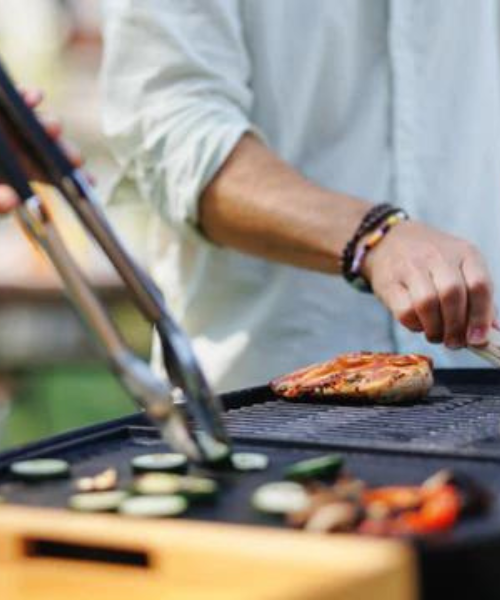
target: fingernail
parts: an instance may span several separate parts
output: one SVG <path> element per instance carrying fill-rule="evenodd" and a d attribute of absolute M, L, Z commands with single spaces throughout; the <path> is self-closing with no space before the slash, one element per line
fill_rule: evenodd
<path fill-rule="evenodd" d="M 468 343 L 472 345 L 478 345 L 486 343 L 486 329 L 479 327 L 473 327 L 468 333 Z"/>

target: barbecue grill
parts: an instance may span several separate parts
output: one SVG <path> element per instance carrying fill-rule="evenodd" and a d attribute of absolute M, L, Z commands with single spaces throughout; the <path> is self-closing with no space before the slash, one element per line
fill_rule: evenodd
<path fill-rule="evenodd" d="M 500 373 L 493 370 L 454 370 L 436 372 L 437 384 L 427 398 L 420 402 L 404 406 L 359 406 L 287 401 L 276 398 L 268 387 L 253 388 L 227 394 L 221 397 L 225 408 L 224 419 L 236 450 L 264 452 L 271 457 L 271 468 L 264 472 L 245 474 L 221 471 L 218 475 L 222 489 L 221 498 L 214 504 L 194 506 L 185 519 L 254 527 L 261 526 L 283 528 L 282 522 L 258 514 L 249 506 L 251 492 L 262 483 L 280 478 L 284 467 L 296 461 L 333 450 L 343 453 L 348 471 L 374 485 L 419 483 L 438 469 L 449 468 L 469 474 L 492 494 L 494 500 L 487 513 L 465 519 L 451 532 L 406 541 L 418 560 L 421 596 L 426 599 L 459 598 L 497 598 L 500 587 L 500 506 Z M 162 451 L 166 445 L 143 415 L 139 414 L 71 432 L 0 455 L 0 493 L 10 502 L 22 505 L 63 508 L 71 491 L 68 481 L 29 485 L 9 479 L 7 467 L 14 460 L 47 456 L 63 458 L 72 464 L 75 477 L 112 466 L 119 469 L 121 485 L 126 485 L 131 478 L 129 463 L 133 455 Z"/>

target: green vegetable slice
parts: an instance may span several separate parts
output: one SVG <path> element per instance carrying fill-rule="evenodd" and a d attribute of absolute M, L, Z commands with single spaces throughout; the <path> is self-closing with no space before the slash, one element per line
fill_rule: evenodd
<path fill-rule="evenodd" d="M 232 454 L 231 459 L 234 468 L 240 471 L 258 471 L 265 470 L 269 465 L 269 459 L 267 455 L 259 453 L 243 452 L 237 452 Z"/>
<path fill-rule="evenodd" d="M 217 482 L 213 479 L 202 477 L 186 476 L 180 478 L 180 494 L 191 500 L 197 500 L 210 499 L 216 496 L 219 488 Z"/>
<path fill-rule="evenodd" d="M 25 480 L 36 481 L 66 477 L 69 475 L 70 469 L 69 465 L 65 460 L 44 458 L 42 459 L 37 459 L 15 462 L 10 465 L 10 472 L 17 477 Z"/>
<path fill-rule="evenodd" d="M 68 505 L 72 510 L 83 512 L 107 512 L 116 511 L 127 496 L 126 492 L 119 490 L 113 490 L 115 491 L 94 492 L 74 494 L 69 498 Z"/>
<path fill-rule="evenodd" d="M 285 514 L 297 512 L 307 509 L 310 503 L 310 499 L 306 491 L 300 484 L 293 482 L 272 482 L 261 486 L 252 494 L 252 506 L 259 511 L 271 514 Z"/>
<path fill-rule="evenodd" d="M 175 453 L 157 453 L 155 454 L 147 454 L 134 457 L 131 462 L 132 467 L 135 472 L 175 472 L 179 473 L 185 471 L 187 467 L 187 458 L 183 454 Z"/>
<path fill-rule="evenodd" d="M 186 511 L 188 507 L 188 502 L 184 497 L 177 495 L 172 495 L 168 496 L 139 496 L 128 498 L 121 503 L 119 509 L 120 514 L 138 517 L 170 517 L 179 515 Z"/>
<path fill-rule="evenodd" d="M 329 477 L 333 478 L 338 474 L 343 464 L 343 459 L 341 455 L 337 454 L 331 454 L 301 461 L 290 466 L 286 469 L 284 474 L 286 479 L 297 481 L 305 481 Z"/>
<path fill-rule="evenodd" d="M 168 495 L 178 493 L 181 489 L 181 481 L 182 477 L 178 475 L 165 473 L 146 473 L 135 480 L 133 484 L 133 491 L 138 494 L 145 495 Z"/>

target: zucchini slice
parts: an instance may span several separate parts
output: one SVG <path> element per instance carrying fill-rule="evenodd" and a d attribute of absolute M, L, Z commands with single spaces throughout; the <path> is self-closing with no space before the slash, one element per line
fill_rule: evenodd
<path fill-rule="evenodd" d="M 69 464 L 64 460 L 58 459 L 43 458 L 14 462 L 10 466 L 10 472 L 17 477 L 29 481 L 39 481 L 67 477 L 70 472 Z"/>
<path fill-rule="evenodd" d="M 136 494 L 145 495 L 166 495 L 177 494 L 181 489 L 181 481 L 182 477 L 178 475 L 165 473 L 147 473 L 136 478 L 133 484 L 133 490 Z"/>
<path fill-rule="evenodd" d="M 197 434 L 197 438 L 200 445 L 212 459 L 210 463 L 209 463 L 211 467 L 215 467 L 219 466 L 223 467 L 229 464 L 230 458 L 230 449 L 228 445 L 217 440 L 214 440 L 203 431 L 199 431 Z"/>
<path fill-rule="evenodd" d="M 307 509 L 310 503 L 309 495 L 302 485 L 294 482 L 274 482 L 265 484 L 256 489 L 252 496 L 252 506 L 257 510 L 265 513 L 278 515 L 292 513 Z"/>
<path fill-rule="evenodd" d="M 172 472 L 181 473 L 186 471 L 188 461 L 185 455 L 178 453 L 158 453 L 154 454 L 139 455 L 133 458 L 131 462 L 132 467 L 135 472 L 140 472 L 144 473 L 153 472 Z"/>
<path fill-rule="evenodd" d="M 214 498 L 217 494 L 219 487 L 216 481 L 210 478 L 193 476 L 185 476 L 180 478 L 180 489 L 179 493 L 190 500 L 208 500 Z"/>
<path fill-rule="evenodd" d="M 290 466 L 286 469 L 284 474 L 285 478 L 295 481 L 307 481 L 316 479 L 333 478 L 338 474 L 343 465 L 343 457 L 338 454 L 331 454 L 300 461 Z"/>
<path fill-rule="evenodd" d="M 97 512 L 115 512 L 128 495 L 125 491 L 119 490 L 113 490 L 115 491 L 91 492 L 85 492 L 72 495 L 69 499 L 68 506 L 75 511 L 92 513 Z"/>
<path fill-rule="evenodd" d="M 138 496 L 125 499 L 119 506 L 119 513 L 126 515 L 138 517 L 171 517 L 179 515 L 185 512 L 188 507 L 188 502 L 184 497 L 177 495 L 170 495 L 166 496 Z"/>
<path fill-rule="evenodd" d="M 261 471 L 266 469 L 269 465 L 269 459 L 267 455 L 261 453 L 243 452 L 237 452 L 232 454 L 231 461 L 234 468 L 239 471 Z"/>

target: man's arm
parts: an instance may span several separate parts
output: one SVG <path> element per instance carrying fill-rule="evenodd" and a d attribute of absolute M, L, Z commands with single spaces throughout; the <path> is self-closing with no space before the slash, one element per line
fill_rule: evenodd
<path fill-rule="evenodd" d="M 255 130 L 251 118 L 253 104 L 252 65 L 242 26 L 240 4 L 237 0 L 194 0 L 190 2 L 146 0 L 133 3 L 127 0 L 107 0 L 103 1 L 106 47 L 104 64 L 105 128 L 123 173 L 137 182 L 138 191 L 172 227 L 190 234 L 200 226 L 212 241 L 271 259 L 330 273 L 338 272 L 340 251 L 369 207 L 369 203 L 314 186 L 277 157 L 256 138 L 244 133 Z M 481 344 L 493 319 L 492 284 L 479 252 L 467 243 L 416 222 L 407 222 L 396 225 L 369 255 L 364 267 L 376 294 L 399 321 L 412 330 L 425 332 L 428 339 L 459 347 L 467 341 Z"/>
<path fill-rule="evenodd" d="M 368 202 L 320 188 L 307 180 L 282 161 L 253 136 L 245 135 L 202 195 L 200 206 L 200 224 L 207 237 L 216 243 L 272 260 L 329 273 L 338 273 L 341 251 L 370 206 Z M 464 241 L 416 222 L 405 222 L 394 227 L 376 248 L 370 252 L 365 264 L 365 274 L 371 282 L 375 293 L 401 323 L 413 331 L 423 331 L 430 342 L 445 342 L 451 349 L 469 344 L 483 344 L 494 317 L 492 282 L 481 255 L 473 246 Z"/>
<path fill-rule="evenodd" d="M 201 226 L 208 238 L 217 243 L 267 259 L 327 273 L 339 273 L 341 252 L 370 206 L 366 201 L 322 189 L 301 176 L 252 135 L 245 135 L 241 140 L 219 173 L 205 191 L 200 206 Z"/>

